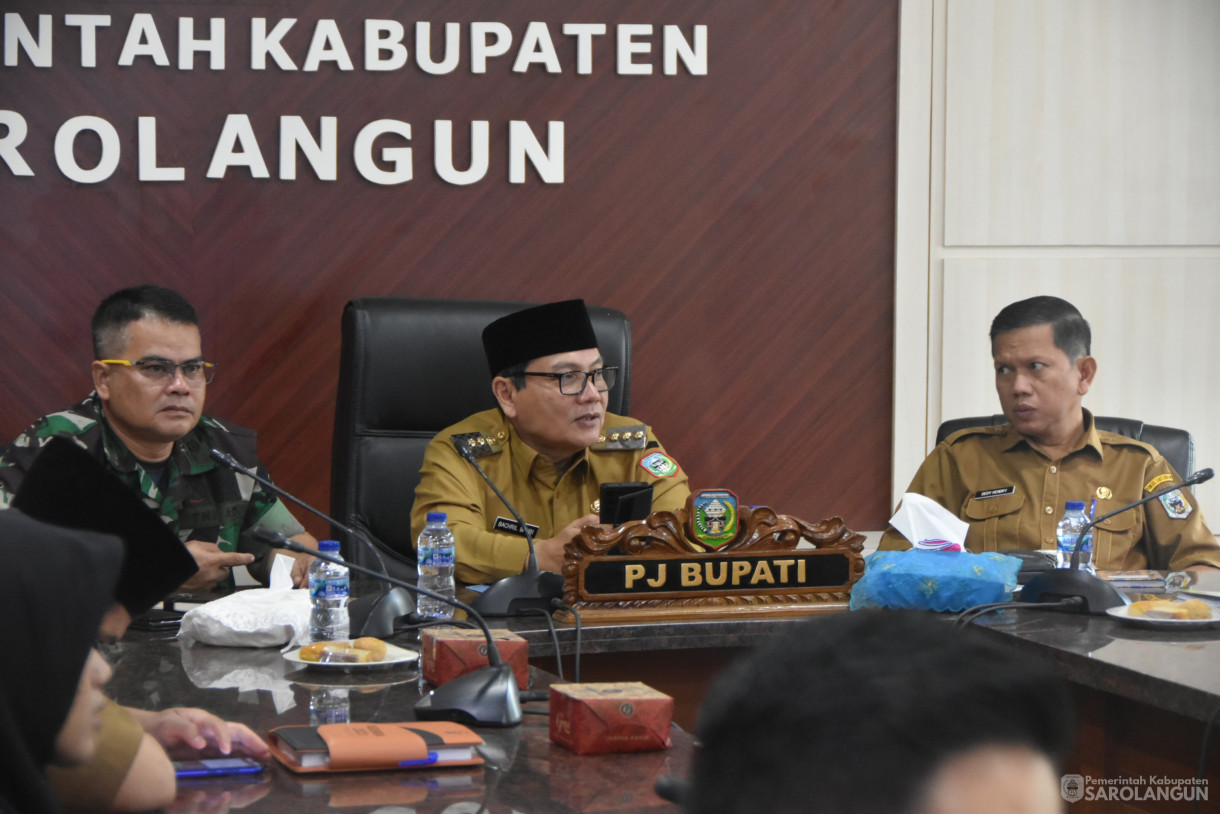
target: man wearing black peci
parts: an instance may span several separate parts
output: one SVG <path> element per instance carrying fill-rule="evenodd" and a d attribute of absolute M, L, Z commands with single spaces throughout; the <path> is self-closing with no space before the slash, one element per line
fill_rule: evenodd
<path fill-rule="evenodd" d="M 604 366 L 584 301 L 570 300 L 528 308 L 497 320 L 486 327 L 482 338 L 498 408 L 478 413 L 440 432 L 427 447 L 412 512 L 412 528 L 422 530 L 427 512 L 445 512 L 456 539 L 456 577 L 467 584 L 491 581 L 522 572 L 529 554 L 526 538 L 509 511 L 454 445 L 453 435 L 470 440 L 479 463 L 529 525 L 533 528 L 540 568 L 557 572 L 562 564 L 564 546 L 584 527 L 599 523 L 595 505 L 602 482 L 642 481 L 653 485 L 653 510 L 677 510 L 689 495 L 686 476 L 644 423 L 607 412 L 608 392 L 615 382 L 616 368 Z"/>

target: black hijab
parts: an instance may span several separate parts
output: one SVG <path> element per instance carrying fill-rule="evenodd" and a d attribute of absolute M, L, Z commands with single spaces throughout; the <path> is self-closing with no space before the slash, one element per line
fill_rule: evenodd
<path fill-rule="evenodd" d="M 0 511 L 0 557 L 3 563 L 3 587 L 0 591 L 0 616 L 6 627 L 0 669 L 0 809 L 30 814 L 60 810 L 46 782 L 44 769 L 54 756 L 55 741 L 73 703 L 84 665 L 95 642 L 103 615 L 112 606 L 123 553 L 122 544 L 115 538 L 90 532 L 64 529 L 35 521 L 13 509 Z"/>

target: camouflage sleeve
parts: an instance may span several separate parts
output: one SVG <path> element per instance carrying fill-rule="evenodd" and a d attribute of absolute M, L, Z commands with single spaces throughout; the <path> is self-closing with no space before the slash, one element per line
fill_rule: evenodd
<path fill-rule="evenodd" d="M 12 498 L 42 447 L 50 438 L 57 436 L 73 437 L 78 443 L 84 444 L 97 424 L 96 418 L 71 410 L 67 410 L 41 417 L 6 448 L 0 458 L 0 509 L 7 508 Z"/>
<path fill-rule="evenodd" d="M 35 433 L 38 425 L 35 425 L 17 438 L 0 456 L 0 508 L 8 508 L 11 501 L 40 448 L 38 437 Z"/>
<path fill-rule="evenodd" d="M 261 528 L 290 537 L 303 533 L 305 529 L 296 519 L 280 499 L 272 492 L 260 484 L 255 483 L 250 499 L 246 515 L 243 521 L 237 547 L 237 551 L 254 554 L 256 561 L 261 561 L 269 551 L 269 547 L 253 538 L 252 533 L 255 528 Z M 260 463 L 257 471 L 262 477 L 270 479 L 265 467 Z"/>
<path fill-rule="evenodd" d="M 7 448 L 0 457 L 0 509 L 7 509 L 24 475 L 25 468 Z"/>

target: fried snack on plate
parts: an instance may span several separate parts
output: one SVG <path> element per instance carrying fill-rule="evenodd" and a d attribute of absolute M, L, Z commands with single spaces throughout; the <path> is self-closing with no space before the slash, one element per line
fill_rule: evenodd
<path fill-rule="evenodd" d="M 322 648 L 320 659 L 320 663 L 361 663 L 370 662 L 374 660 L 370 651 L 353 648 L 349 642 L 331 642 Z"/>
<path fill-rule="evenodd" d="M 386 655 L 387 649 L 386 643 L 379 639 L 372 637 L 361 637 L 352 642 L 352 648 L 368 651 L 372 654 L 371 661 L 380 661 L 384 659 Z"/>
<path fill-rule="evenodd" d="M 1128 608 L 1128 616 L 1155 619 L 1190 620 L 1210 619 L 1212 615 L 1210 606 L 1200 600 L 1189 600 L 1182 602 L 1178 602 L 1167 600 L 1146 600 L 1132 603 Z"/>
<path fill-rule="evenodd" d="M 1189 609 L 1189 619 L 1212 619 L 1212 608 L 1207 602 L 1197 599 L 1191 599 L 1180 603 Z"/>
<path fill-rule="evenodd" d="M 304 661 L 313 662 L 319 662 L 323 648 L 330 643 L 325 641 L 319 641 L 304 646 L 299 649 L 298 657 Z"/>

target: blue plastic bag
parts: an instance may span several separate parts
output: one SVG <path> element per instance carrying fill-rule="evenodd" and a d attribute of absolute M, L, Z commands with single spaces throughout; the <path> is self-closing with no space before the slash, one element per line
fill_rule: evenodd
<path fill-rule="evenodd" d="M 965 552 L 911 550 L 900 551 L 878 551 L 867 557 L 864 576 L 853 586 L 850 604 L 851 610 L 880 607 L 942 611 L 960 611 L 977 605 L 1011 600 L 1021 562 L 1017 558 L 997 553 L 974 554 Z"/>

